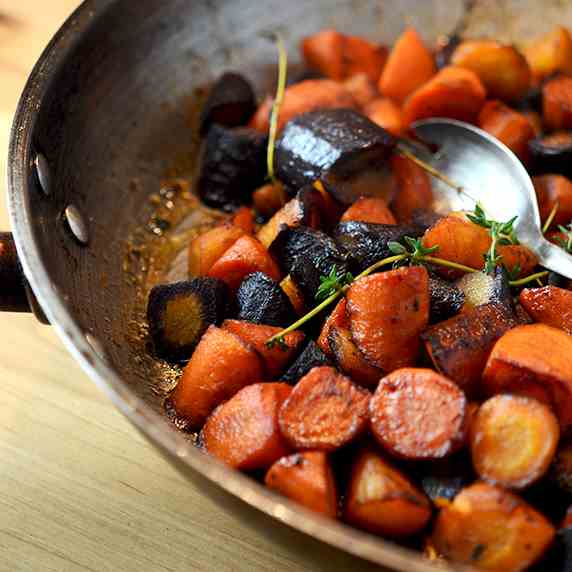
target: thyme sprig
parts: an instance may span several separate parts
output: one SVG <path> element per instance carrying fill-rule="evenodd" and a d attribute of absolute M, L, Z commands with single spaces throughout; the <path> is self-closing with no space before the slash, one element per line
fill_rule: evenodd
<path fill-rule="evenodd" d="M 322 301 L 343 289 L 347 285 L 351 284 L 354 280 L 353 275 L 349 272 L 338 272 L 336 265 L 334 263 L 328 276 L 321 276 L 320 281 L 320 285 L 316 293 L 315 297 L 317 301 Z"/>
<path fill-rule="evenodd" d="M 564 238 L 560 237 L 557 239 L 557 243 L 568 253 L 572 254 L 572 221 L 567 226 L 559 225 L 558 229 L 564 236 Z"/>

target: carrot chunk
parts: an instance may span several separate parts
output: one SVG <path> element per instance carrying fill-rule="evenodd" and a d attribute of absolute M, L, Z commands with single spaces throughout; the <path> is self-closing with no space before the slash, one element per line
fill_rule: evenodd
<path fill-rule="evenodd" d="M 545 518 L 519 497 L 500 488 L 480 482 L 476 482 L 459 493 L 452 502 L 441 510 L 437 518 L 432 536 L 432 541 L 438 552 L 452 560 L 472 565 L 481 569 L 497 572 L 518 572 L 523 571 L 539 559 L 552 542 L 556 530 Z"/>
<path fill-rule="evenodd" d="M 232 290 L 236 291 L 245 277 L 250 274 L 256 272 L 263 272 L 276 281 L 280 281 L 281 275 L 279 268 L 262 244 L 254 238 L 246 235 L 238 239 L 215 263 L 208 272 L 207 275 L 214 278 L 218 278 L 225 282 Z"/>
<path fill-rule="evenodd" d="M 382 447 L 393 455 L 411 460 L 424 459 L 438 459 L 453 453 L 464 445 L 467 426 L 467 401 L 463 392 L 451 381 L 430 369 L 416 368 L 403 368 L 393 372 L 381 380 L 370 402 L 370 421 L 373 434 Z"/>
<path fill-rule="evenodd" d="M 264 217 L 271 217 L 285 205 L 287 201 L 285 192 L 281 184 L 267 184 L 255 190 L 252 196 L 253 204 L 256 212 Z"/>
<path fill-rule="evenodd" d="M 303 294 L 290 275 L 286 276 L 280 284 L 280 286 L 289 299 L 293 307 L 298 315 L 303 315 L 305 308 L 305 304 Z"/>
<path fill-rule="evenodd" d="M 331 355 L 330 345 L 329 347 L 328 337 L 332 329 L 337 326 L 342 327 L 349 327 L 349 318 L 347 317 L 346 306 L 347 302 L 344 296 L 338 303 L 323 325 L 320 335 L 317 341 L 317 344 L 326 355 Z"/>
<path fill-rule="evenodd" d="M 232 218 L 232 224 L 239 227 L 247 234 L 253 235 L 254 231 L 255 223 L 252 209 L 248 207 L 240 207 L 234 214 Z"/>
<path fill-rule="evenodd" d="M 490 97 L 497 98 L 510 103 L 519 102 L 529 89 L 531 81 L 531 72 L 527 61 L 524 56 L 512 46 L 502 44 L 493 40 L 475 40 L 462 42 L 455 50 L 451 59 L 451 64 L 473 71 L 478 76 Z"/>
<path fill-rule="evenodd" d="M 395 102 L 389 98 L 382 97 L 373 100 L 366 105 L 363 111 L 366 116 L 372 121 L 396 136 L 400 136 L 404 133 L 406 125 L 405 125 L 401 108 Z"/>
<path fill-rule="evenodd" d="M 431 507 L 427 497 L 412 484 L 403 474 L 388 463 L 381 455 L 370 449 L 361 450 L 353 464 L 344 511 L 345 520 L 355 526 L 376 534 L 393 537 L 404 537 L 416 534 L 425 527 L 431 517 Z"/>
<path fill-rule="evenodd" d="M 290 452 L 288 447 L 280 432 L 278 425 L 278 412 L 282 404 L 291 392 L 291 386 L 281 383 L 258 383 L 243 388 L 232 398 L 215 409 L 206 422 L 201 433 L 201 439 L 206 451 L 232 467 L 241 470 L 248 471 L 268 468 L 275 462 Z"/>
<path fill-rule="evenodd" d="M 547 286 L 539 288 L 524 289 L 519 296 L 519 301 L 527 312 L 535 321 L 564 330 L 568 334 L 572 335 L 572 291 L 552 286 Z"/>
<path fill-rule="evenodd" d="M 319 367 L 313 369 L 297 383 L 292 393 L 281 409 L 279 417 L 280 427 L 288 443 L 296 449 L 315 449 L 331 451 L 345 445 L 359 436 L 366 430 L 370 392 L 356 385 L 331 367 Z"/>
<path fill-rule="evenodd" d="M 478 119 L 479 127 L 494 136 L 508 147 L 525 163 L 529 160 L 529 156 L 528 143 L 535 135 L 533 126 L 529 120 L 522 114 L 510 108 L 498 100 L 493 100 L 487 102 L 482 109 Z"/>
<path fill-rule="evenodd" d="M 255 350 L 261 357 L 265 365 L 266 372 L 269 377 L 274 378 L 280 375 L 295 357 L 298 352 L 305 337 L 302 332 L 295 331 L 288 334 L 284 337 L 285 346 L 281 347 L 268 348 L 265 344 L 268 339 L 281 331 L 282 328 L 251 323 L 246 321 L 232 320 L 226 320 L 221 327 L 225 330 L 231 332 L 236 335 Z"/>
<path fill-rule="evenodd" d="M 569 31 L 565 28 L 561 26 L 557 26 L 550 32 L 529 42 L 524 48 L 523 52 L 530 66 L 534 80 L 538 82 L 558 72 L 570 75 L 572 74 L 572 38 Z"/>
<path fill-rule="evenodd" d="M 472 458 L 474 467 L 479 477 L 489 482 L 508 488 L 522 489 L 536 481 L 546 473 L 554 457 L 560 433 L 557 419 L 547 406 L 534 399 L 512 395 L 498 395 L 488 400 L 480 407 L 473 420 L 470 436 Z"/>
<path fill-rule="evenodd" d="M 385 202 L 382 198 L 374 197 L 362 197 L 346 210 L 342 217 L 340 222 L 351 221 L 359 221 L 368 223 L 383 224 L 396 224 L 395 218 Z"/>
<path fill-rule="evenodd" d="M 205 276 L 218 259 L 240 238 L 245 234 L 244 230 L 238 226 L 231 224 L 223 224 L 212 229 L 198 236 L 192 240 L 189 247 L 188 260 L 189 276 Z"/>
<path fill-rule="evenodd" d="M 321 109 L 346 108 L 355 108 L 355 103 L 349 91 L 344 88 L 343 84 L 327 79 L 319 79 L 315 80 L 307 80 L 292 85 L 286 89 L 280 111 L 277 129 L 281 130 L 285 124 L 296 116 L 306 112 Z M 269 97 L 264 100 L 251 121 L 250 126 L 260 132 L 267 133 L 269 129 L 269 120 L 273 103 L 273 99 Z"/>
<path fill-rule="evenodd" d="M 334 474 L 327 454 L 322 451 L 306 451 L 288 456 L 277 461 L 268 471 L 265 478 L 265 484 L 270 488 L 311 510 L 331 518 L 337 518 L 337 494 Z"/>
<path fill-rule="evenodd" d="M 379 96 L 377 89 L 376 82 L 373 82 L 365 73 L 360 73 L 345 80 L 343 84 L 346 90 L 350 93 L 358 107 L 363 110 L 365 107 Z"/>
<path fill-rule="evenodd" d="M 558 203 L 558 208 L 553 223 L 555 225 L 564 225 L 569 223 L 572 219 L 572 181 L 565 176 L 553 174 L 532 177 L 540 211 L 541 220 L 545 221 Z"/>
<path fill-rule="evenodd" d="M 345 328 L 333 326 L 328 336 L 328 345 L 339 369 L 357 383 L 365 387 L 371 388 L 375 388 L 382 376 L 382 371 L 368 363 L 355 344 L 350 331 Z"/>
<path fill-rule="evenodd" d="M 201 339 L 184 371 L 178 384 L 171 397 L 171 402 L 177 415 L 186 421 L 188 428 L 199 429 L 213 410 L 221 403 L 230 398 L 245 386 L 263 378 L 263 365 L 257 353 L 249 347 L 237 336 L 212 325 Z"/>
<path fill-rule="evenodd" d="M 411 160 L 405 157 L 394 154 L 391 159 L 391 166 L 397 182 L 398 190 L 397 196 L 392 202 L 391 207 L 399 222 L 409 222 L 415 212 L 428 209 L 433 202 L 433 195 L 431 181 L 428 174 Z"/>
<path fill-rule="evenodd" d="M 438 371 L 454 381 L 469 395 L 478 395 L 481 377 L 489 356 L 496 342 L 508 331 L 517 325 L 516 319 L 510 310 L 500 303 L 488 303 L 474 308 L 428 328 L 422 335 L 427 352 Z"/>
<path fill-rule="evenodd" d="M 404 118 L 406 125 L 422 119 L 433 117 L 446 117 L 470 122 L 474 122 L 485 102 L 486 92 L 481 82 L 476 74 L 470 70 L 454 66 L 449 66 L 444 68 L 429 81 L 414 92 L 406 101 L 403 108 Z"/>
<path fill-rule="evenodd" d="M 438 246 L 439 248 L 435 255 L 441 258 L 477 269 L 483 268 L 483 257 L 489 250 L 491 243 L 491 238 L 486 229 L 455 215 L 449 215 L 441 219 L 426 232 L 423 239 L 423 245 L 427 247 Z M 522 245 L 499 246 L 498 252 L 502 257 L 502 262 L 510 272 L 517 266 L 520 267 L 520 273 L 523 277 L 531 273 L 538 261 L 533 253 Z M 462 276 L 462 272 L 439 267 L 438 272 L 446 278 L 454 278 Z"/>
<path fill-rule="evenodd" d="M 572 369 L 570 365 L 570 357 L 572 353 L 572 337 L 560 330 L 543 324 L 521 325 L 508 332 L 496 343 L 486 365 L 483 377 L 484 387 L 488 395 L 494 395 L 498 393 L 513 393 L 532 397 L 552 406 L 559 420 L 563 433 L 572 425 Z"/>
<path fill-rule="evenodd" d="M 371 364 L 386 373 L 405 366 L 414 365 L 419 353 L 419 336 L 428 324 L 429 308 L 428 274 L 424 267 L 410 267 L 390 271 L 362 278 L 353 283 L 347 294 L 347 307 L 350 318 L 351 332 L 357 346 Z"/>
<path fill-rule="evenodd" d="M 435 64 L 431 54 L 414 28 L 408 27 L 394 45 L 386 63 L 379 81 L 379 90 L 386 96 L 400 102 L 404 101 L 407 97 L 431 78 L 436 72 Z"/>
<path fill-rule="evenodd" d="M 363 37 L 352 35 L 346 35 L 344 38 L 342 55 L 344 67 L 344 77 L 347 78 L 355 76 L 359 74 L 365 74 L 370 81 L 377 83 L 380 78 L 388 57 L 388 51 L 386 47 L 369 41 Z"/>
<path fill-rule="evenodd" d="M 553 130 L 568 129 L 572 128 L 572 77 L 563 76 L 559 76 L 545 83 L 542 90 L 542 106 L 544 123 L 549 130 Z"/>

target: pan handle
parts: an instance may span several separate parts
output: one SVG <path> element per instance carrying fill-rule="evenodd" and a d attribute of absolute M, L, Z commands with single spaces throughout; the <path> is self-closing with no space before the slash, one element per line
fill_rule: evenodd
<path fill-rule="evenodd" d="M 0 311 L 13 312 L 33 312 L 39 321 L 45 324 L 49 323 L 34 296 L 27 282 L 19 262 L 14 240 L 12 234 L 8 232 L 0 232 Z"/>

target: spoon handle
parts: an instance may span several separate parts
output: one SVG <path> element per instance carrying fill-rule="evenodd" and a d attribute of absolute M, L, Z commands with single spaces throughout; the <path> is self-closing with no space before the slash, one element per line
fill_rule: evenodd
<path fill-rule="evenodd" d="M 545 239 L 542 239 L 537 249 L 541 265 L 552 271 L 559 273 L 569 279 L 572 279 L 572 255 L 569 254 L 561 248 Z"/>

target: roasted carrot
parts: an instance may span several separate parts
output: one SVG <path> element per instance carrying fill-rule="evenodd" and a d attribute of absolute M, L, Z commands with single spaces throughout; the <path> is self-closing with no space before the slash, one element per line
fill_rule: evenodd
<path fill-rule="evenodd" d="M 519 301 L 527 312 L 536 322 L 540 322 L 547 325 L 559 328 L 572 335 L 572 291 L 552 286 L 541 287 L 543 288 L 524 289 L 519 296 Z"/>
<path fill-rule="evenodd" d="M 545 221 L 557 204 L 558 208 L 554 217 L 553 224 L 558 225 L 568 224 L 572 219 L 572 181 L 561 175 L 550 174 L 533 177 L 533 181 L 539 207 L 541 219 Z"/>
<path fill-rule="evenodd" d="M 400 136 L 404 133 L 406 125 L 405 125 L 401 108 L 391 99 L 387 97 L 382 97 L 373 100 L 367 104 L 363 110 L 364 114 L 372 121 L 396 136 Z"/>
<path fill-rule="evenodd" d="M 214 278 L 218 278 L 224 281 L 232 290 L 236 291 L 245 277 L 254 272 L 262 272 L 278 282 L 281 278 L 281 274 L 277 265 L 270 255 L 261 243 L 253 237 L 246 235 L 237 240 L 215 263 L 208 272 L 207 275 Z"/>
<path fill-rule="evenodd" d="M 357 347 L 349 329 L 333 325 L 327 338 L 329 347 L 339 369 L 357 383 L 365 387 L 372 388 L 376 387 L 382 375 L 382 371 L 368 363 Z"/>
<path fill-rule="evenodd" d="M 409 125 L 418 120 L 433 117 L 444 117 L 474 122 L 485 102 L 486 91 L 477 75 L 470 70 L 454 66 L 448 66 L 439 71 L 433 78 L 418 89 L 405 101 L 403 109 L 405 124 Z"/>
<path fill-rule="evenodd" d="M 331 518 L 337 518 L 337 495 L 334 475 L 327 454 L 322 451 L 306 451 L 288 456 L 277 461 L 268 471 L 265 478 L 265 484 L 270 488 L 311 510 Z"/>
<path fill-rule="evenodd" d="M 245 234 L 244 230 L 238 226 L 231 224 L 223 224 L 209 230 L 193 239 L 189 247 L 188 260 L 189 276 L 205 276 L 217 260 L 240 238 Z"/>
<path fill-rule="evenodd" d="M 303 315 L 305 308 L 305 304 L 303 295 L 299 288 L 295 283 L 290 275 L 289 275 L 284 278 L 280 284 L 280 286 L 284 292 L 288 297 L 293 307 L 298 315 Z"/>
<path fill-rule="evenodd" d="M 496 343 L 486 365 L 483 377 L 484 388 L 489 396 L 499 393 L 513 393 L 533 397 L 551 406 L 558 416 L 562 431 L 565 432 L 572 424 L 572 369 L 570 365 L 570 355 L 572 355 L 572 337 L 560 330 L 543 324 L 522 325 L 508 332 Z"/>
<path fill-rule="evenodd" d="M 517 325 L 516 319 L 510 310 L 502 304 L 494 303 L 489 303 L 467 311 L 430 327 L 422 335 L 427 352 L 439 372 L 456 382 L 468 395 L 473 396 L 478 395 L 481 377 L 487 361 L 495 343 L 508 331 Z"/>
<path fill-rule="evenodd" d="M 330 345 L 329 347 L 328 337 L 333 327 L 337 326 L 340 327 L 349 327 L 349 318 L 347 317 L 346 306 L 346 299 L 342 298 L 328 317 L 324 323 L 319 337 L 317 341 L 317 344 L 326 355 L 331 355 Z"/>
<path fill-rule="evenodd" d="M 428 174 L 424 170 L 409 159 L 396 154 L 391 157 L 391 166 L 397 182 L 398 192 L 391 204 L 391 207 L 400 223 L 410 221 L 415 212 L 429 208 L 433 202 L 433 195 L 431 181 Z"/>
<path fill-rule="evenodd" d="M 531 41 L 524 47 L 523 52 L 530 66 L 534 80 L 538 82 L 558 72 L 570 75 L 572 72 L 572 38 L 569 31 L 565 28 L 561 26 L 557 26 L 550 32 L 542 36 Z"/>
<path fill-rule="evenodd" d="M 379 96 L 377 89 L 376 82 L 372 81 L 366 74 L 360 73 L 345 80 L 343 84 L 346 90 L 350 93 L 358 107 L 363 110 L 365 107 Z"/>
<path fill-rule="evenodd" d="M 452 503 L 442 508 L 436 520 L 432 536 L 432 541 L 438 552 L 452 560 L 472 565 L 478 568 L 495 572 L 521 572 L 537 561 L 551 543 L 555 534 L 555 529 L 545 518 L 519 497 L 500 488 L 482 482 L 478 482 L 466 488 L 456 496 Z"/>
<path fill-rule="evenodd" d="M 489 249 L 491 242 L 490 236 L 486 229 L 455 215 L 448 215 L 440 220 L 425 233 L 423 243 L 425 247 L 439 246 L 435 256 L 480 270 L 483 266 L 483 258 Z M 528 249 L 521 245 L 510 245 L 508 246 L 499 246 L 498 252 L 502 257 L 502 262 L 510 272 L 517 265 L 520 269 L 520 275 L 525 276 L 531 273 L 538 262 L 534 254 Z M 445 268 L 441 268 L 437 271 L 442 275 L 449 278 L 460 277 L 463 273 Z"/>
<path fill-rule="evenodd" d="M 546 127 L 550 130 L 555 130 L 568 129 L 572 128 L 572 77 L 564 76 L 560 76 L 546 82 L 543 86 L 542 91 L 542 100 L 543 120 Z"/>
<path fill-rule="evenodd" d="M 426 496 L 420 491 L 399 471 L 387 462 L 382 456 L 372 449 L 362 449 L 353 462 L 344 511 L 344 519 L 351 524 L 375 534 L 393 537 L 404 537 L 416 534 L 425 527 L 431 516 L 431 506 Z"/>
<path fill-rule="evenodd" d="M 316 449 L 330 451 L 337 449 L 360 436 L 366 430 L 367 424 L 370 393 L 339 373 L 332 367 L 319 367 L 313 369 L 296 384 L 292 393 L 281 409 L 279 416 L 280 428 L 288 443 L 295 449 Z"/>
<path fill-rule="evenodd" d="M 472 423 L 470 437 L 473 465 L 479 477 L 487 481 L 507 488 L 522 489 L 541 478 L 547 471 L 554 457 L 559 438 L 559 429 L 558 420 L 549 408 L 535 399 L 507 394 L 496 396 L 485 402 L 479 409 Z"/>
<path fill-rule="evenodd" d="M 533 129 L 535 137 L 540 137 L 543 133 L 542 117 L 537 111 L 531 110 L 523 110 L 522 114 L 530 123 Z"/>
<path fill-rule="evenodd" d="M 413 92 L 428 81 L 436 72 L 435 64 L 431 54 L 414 28 L 409 26 L 403 33 L 393 46 L 379 81 L 379 89 L 382 94 L 399 102 L 403 101 Z"/>
<path fill-rule="evenodd" d="M 271 217 L 285 205 L 287 201 L 286 194 L 281 184 L 266 184 L 255 191 L 252 196 L 253 205 L 257 213 L 258 213 L 264 217 Z"/>
<path fill-rule="evenodd" d="M 231 332 L 236 335 L 255 350 L 260 355 L 263 360 L 267 374 L 271 379 L 279 376 L 296 356 L 305 337 L 302 332 L 297 331 L 287 334 L 284 338 L 285 345 L 281 347 L 268 348 L 265 344 L 268 339 L 281 331 L 281 328 L 257 324 L 249 322 L 236 320 L 226 320 L 221 327 L 225 330 Z"/>
<path fill-rule="evenodd" d="M 512 109 L 498 100 L 491 100 L 486 103 L 480 112 L 478 120 L 479 127 L 494 136 L 508 147 L 525 163 L 529 160 L 528 142 L 534 137 L 534 129 L 530 121 L 522 114 Z"/>
<path fill-rule="evenodd" d="M 531 79 L 531 73 L 527 60 L 517 49 L 512 46 L 502 44 L 494 40 L 479 40 L 463 41 L 455 50 L 451 59 L 451 64 L 473 71 L 479 78 L 491 98 L 497 98 L 510 103 L 517 103 L 522 99 L 530 87 Z"/>
<path fill-rule="evenodd" d="M 315 69 L 332 80 L 340 81 L 359 74 L 365 74 L 372 82 L 377 82 L 387 59 L 387 49 L 358 36 L 347 36 L 331 29 L 326 29 L 312 36 L 306 37 L 302 42 L 301 48 L 305 60 L 310 68 Z"/>
<path fill-rule="evenodd" d="M 188 428 L 199 429 L 213 410 L 221 403 L 230 398 L 247 385 L 261 380 L 263 376 L 263 364 L 257 353 L 233 333 L 211 326 L 204 335 L 195 350 L 178 384 L 171 397 L 171 402 L 178 417 L 184 419 Z"/>
<path fill-rule="evenodd" d="M 467 427 L 467 401 L 463 392 L 456 384 L 430 369 L 418 368 L 403 368 L 393 372 L 381 380 L 370 402 L 370 422 L 373 435 L 382 447 L 393 455 L 411 460 L 443 458 L 464 446 Z"/>
<path fill-rule="evenodd" d="M 232 218 L 232 224 L 239 227 L 247 234 L 253 235 L 254 231 L 255 225 L 253 212 L 251 208 L 247 207 L 240 207 L 234 214 Z"/>
<path fill-rule="evenodd" d="M 317 79 L 315 80 L 307 80 L 292 85 L 286 89 L 278 120 L 278 129 L 281 130 L 288 121 L 300 114 L 319 109 L 346 108 L 354 108 L 356 105 L 349 91 L 344 88 L 343 84 L 327 79 Z M 269 119 L 273 103 L 272 98 L 267 98 L 262 103 L 251 121 L 251 127 L 266 134 L 269 129 Z"/>
<path fill-rule="evenodd" d="M 291 387 L 283 383 L 259 383 L 245 387 L 227 402 L 217 407 L 207 420 L 201 432 L 201 440 L 206 451 L 236 469 L 247 471 L 259 469 L 266 469 L 279 459 L 287 455 L 290 451 L 280 432 L 278 425 L 278 412 L 282 404 L 291 392 Z"/>
<path fill-rule="evenodd" d="M 320 209 L 321 217 L 320 221 L 323 228 L 333 228 L 338 221 L 343 211 L 343 206 L 339 203 L 333 197 L 325 188 L 321 181 L 315 181 L 312 187 L 319 192 L 321 198 Z"/>
<path fill-rule="evenodd" d="M 419 336 L 428 324 L 429 306 L 428 273 L 424 267 L 409 267 L 390 271 L 362 278 L 353 283 L 347 294 L 347 306 L 352 334 L 358 348 L 372 365 L 388 373 L 398 368 L 415 364 L 420 349 Z"/>
<path fill-rule="evenodd" d="M 362 197 L 346 210 L 341 218 L 341 222 L 350 221 L 357 221 L 380 224 L 396 224 L 395 218 L 385 202 L 382 198 L 372 197 Z"/>

